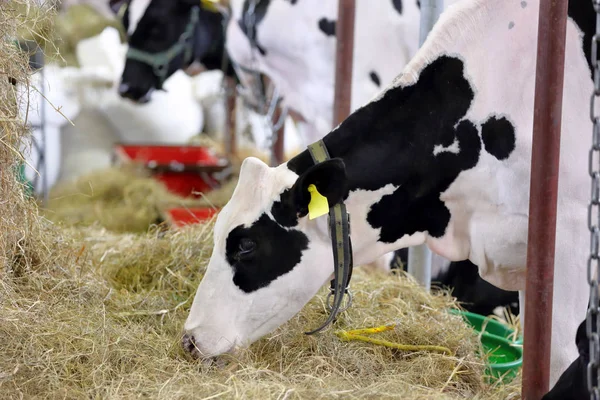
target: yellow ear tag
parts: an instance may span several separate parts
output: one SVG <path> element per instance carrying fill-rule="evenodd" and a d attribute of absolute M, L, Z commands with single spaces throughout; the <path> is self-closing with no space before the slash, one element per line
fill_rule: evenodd
<path fill-rule="evenodd" d="M 329 212 L 329 207 L 327 198 L 321 195 L 314 184 L 309 184 L 308 190 L 311 195 L 311 200 L 308 206 L 309 214 L 309 218 L 311 220 L 326 214 Z"/>
<path fill-rule="evenodd" d="M 214 12 L 219 12 L 219 10 L 217 6 L 219 4 L 219 0 L 201 0 L 200 3 L 203 8 L 209 11 Z"/>

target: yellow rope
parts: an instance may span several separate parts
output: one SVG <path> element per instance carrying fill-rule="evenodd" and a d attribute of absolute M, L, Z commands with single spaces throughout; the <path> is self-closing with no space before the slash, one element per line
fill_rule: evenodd
<path fill-rule="evenodd" d="M 445 353 L 452 356 L 452 351 L 447 347 L 431 345 L 405 345 L 396 343 L 381 339 L 371 338 L 363 335 L 379 333 L 395 329 L 395 325 L 385 325 L 377 327 L 359 329 L 347 331 L 343 330 L 337 331 L 334 333 L 343 341 L 351 341 L 353 340 L 365 342 L 405 351 L 428 351 Z"/>

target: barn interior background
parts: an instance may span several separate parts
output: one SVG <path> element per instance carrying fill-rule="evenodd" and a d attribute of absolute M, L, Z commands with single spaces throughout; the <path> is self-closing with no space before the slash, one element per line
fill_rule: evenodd
<path fill-rule="evenodd" d="M 224 139 L 226 109 L 220 71 L 207 71 L 189 75 L 180 70 L 167 81 L 168 92 L 159 93 L 148 105 L 138 106 L 120 98 L 116 91 L 126 52 L 125 31 L 108 7 L 103 11 L 85 2 L 32 2 L 25 0 L 8 0 L 0 8 L 0 69 L 5 77 L 0 83 L 0 373 L 0 398 L 124 398 L 147 396 L 154 398 L 382 398 L 519 399 L 521 373 L 511 368 L 494 370 L 494 374 L 507 376 L 490 378 L 490 344 L 483 348 L 476 330 L 450 310 L 460 308 L 446 290 L 429 293 L 403 273 L 385 276 L 374 272 L 357 271 L 354 304 L 329 331 L 313 337 L 302 334 L 325 316 L 325 288 L 293 320 L 240 354 L 209 365 L 190 359 L 180 348 L 181 328 L 212 249 L 212 226 L 215 212 L 226 203 L 234 188 L 241 159 L 250 154 L 268 161 L 270 156 L 264 122 L 248 108 L 236 107 L 237 154 L 227 154 Z M 334 331 L 354 329 L 395 323 L 395 328 L 376 337 L 408 345 L 432 345 L 445 347 L 451 352 L 409 352 L 359 341 L 343 342 Z M 202 158 L 206 162 L 192 170 L 178 167 L 188 157 Z M 291 141 L 286 158 L 299 149 L 301 141 Z M 287 120 L 286 129 L 294 137 L 294 122 Z"/>

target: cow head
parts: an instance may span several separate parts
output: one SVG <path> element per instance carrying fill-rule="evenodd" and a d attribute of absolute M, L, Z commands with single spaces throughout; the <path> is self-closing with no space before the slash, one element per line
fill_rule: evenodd
<path fill-rule="evenodd" d="M 326 216 L 310 220 L 307 216 L 310 197 L 308 186 L 314 184 L 331 206 L 343 199 L 346 191 L 346 174 L 342 159 L 334 159 L 312 166 L 298 176 L 284 164 L 274 169 L 255 158 L 247 158 L 242 165 L 239 181 L 231 199 L 218 215 L 214 231 L 214 248 L 206 273 L 198 289 L 185 326 L 184 347 L 197 356 L 212 357 L 248 344 L 267 334 L 293 317 L 315 294 L 333 272 L 333 259 Z"/>
<path fill-rule="evenodd" d="M 162 89 L 163 82 L 176 71 L 187 67 L 194 60 L 201 60 L 206 56 L 215 52 L 219 46 L 223 46 L 222 17 L 220 13 L 203 8 L 198 0 L 131 0 L 123 16 L 123 22 L 128 34 L 129 47 L 119 89 L 119 94 L 136 102 L 144 103 L 150 100 L 151 92 L 156 89 Z"/>

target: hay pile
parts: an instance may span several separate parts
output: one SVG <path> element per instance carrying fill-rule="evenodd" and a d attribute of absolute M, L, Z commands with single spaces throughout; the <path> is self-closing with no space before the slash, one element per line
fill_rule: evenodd
<path fill-rule="evenodd" d="M 240 149 L 238 157 L 231 159 L 232 176 L 217 189 L 203 194 L 198 198 L 184 198 L 172 193 L 160 182 L 152 178 L 147 171 L 134 165 L 128 165 L 100 170 L 84 175 L 73 181 L 62 182 L 51 189 L 47 206 L 43 211 L 46 218 L 54 222 L 68 226 L 83 227 L 93 226 L 102 227 L 115 232 L 145 233 L 153 226 L 164 221 L 164 210 L 171 207 L 209 207 L 222 208 L 229 200 L 235 188 L 243 159 L 252 156 L 260 158 L 267 162 L 263 154 L 249 149 Z M 209 146 L 215 148 L 217 152 L 223 152 L 219 144 L 206 138 L 193 140 L 191 144 Z"/>
<path fill-rule="evenodd" d="M 70 182 L 57 185 L 51 190 L 47 209 L 43 214 L 50 220 L 72 226 L 83 227 L 94 225 L 99 225 L 115 232 L 146 232 L 150 226 L 161 222 L 161 207 L 165 207 L 169 204 L 177 204 L 183 200 L 169 192 L 161 183 L 139 170 L 132 168 L 112 168 L 104 170 L 97 171 Z"/>
<path fill-rule="evenodd" d="M 70 264 L 41 271 L 31 271 L 26 279 L 4 282 L 9 301 L 0 302 L 0 340 L 3 356 L 0 360 L 0 392 L 28 398 L 131 398 L 136 397 L 165 398 L 285 398 L 353 398 L 454 399 L 463 398 L 498 399 L 517 398 L 518 381 L 510 386 L 490 387 L 482 383 L 482 361 L 473 355 L 478 347 L 475 334 L 457 317 L 443 311 L 454 304 L 447 294 L 428 295 L 406 277 L 380 277 L 357 272 L 353 282 L 355 304 L 339 321 L 336 328 L 357 328 L 396 322 L 400 328 L 386 335 L 388 339 L 408 344 L 432 344 L 446 346 L 456 352 L 456 357 L 426 353 L 408 354 L 357 342 L 343 343 L 331 331 L 315 336 L 305 336 L 302 332 L 319 324 L 325 317 L 324 292 L 310 302 L 300 314 L 287 324 L 239 355 L 226 357 L 223 365 L 208 366 L 188 358 L 179 347 L 181 330 L 198 283 L 210 256 L 212 225 L 191 226 L 175 232 L 119 235 L 89 229 L 77 232 L 83 244 Z"/>
<path fill-rule="evenodd" d="M 107 27 L 112 27 L 118 30 L 120 34 L 122 42 L 126 41 L 126 35 L 122 24 L 117 18 L 109 19 L 96 10 L 91 5 L 85 4 L 77 4 L 70 7 L 64 12 L 57 16 L 55 21 L 56 33 L 53 40 L 59 51 L 63 62 L 60 64 L 70 66 L 79 66 L 76 55 L 76 48 L 79 41 L 98 35 Z"/>
<path fill-rule="evenodd" d="M 50 242 L 43 241 L 44 224 L 39 221 L 35 205 L 26 199 L 24 187 L 17 178 L 23 159 L 18 151 L 23 139 L 29 133 L 26 124 L 19 116 L 18 111 L 20 106 L 28 101 L 27 95 L 19 95 L 13 84 L 17 83 L 28 87 L 30 74 L 28 54 L 20 51 L 16 43 L 24 34 L 34 32 L 49 32 L 47 20 L 52 19 L 51 2 L 45 3 L 48 8 L 45 12 L 28 12 L 30 4 L 25 0 L 4 2 L 0 9 L 0 79 L 0 278 L 9 273 L 18 275 L 35 266 L 47 263 L 56 257 L 51 251 Z M 39 41 L 45 41 L 46 37 L 38 33 Z"/>
<path fill-rule="evenodd" d="M 199 198 L 184 198 L 172 193 L 160 182 L 141 169 L 134 167 L 113 167 L 85 175 L 75 180 L 56 185 L 50 192 L 48 205 L 43 211 L 46 218 L 54 222 L 67 226 L 84 227 L 93 226 L 102 227 L 114 232 L 123 232 L 144 233 L 153 226 L 164 222 L 164 210 L 173 207 L 223 207 L 231 196 L 237 182 L 237 177 L 232 178 L 223 184 L 221 188 L 204 194 Z"/>
<path fill-rule="evenodd" d="M 22 21 L 36 21 L 35 24 L 23 24 L 18 27 L 18 34 L 22 39 L 36 41 L 43 50 L 48 63 L 56 63 L 62 66 L 79 66 L 76 54 L 76 48 L 79 41 L 98 35 L 107 27 L 112 27 L 118 30 L 122 41 L 127 40 L 122 23 L 116 18 L 108 18 L 88 4 L 76 4 L 59 13 L 55 12 L 58 7 L 59 0 L 43 0 L 40 7 L 33 1 L 20 1 L 12 2 Z M 52 13 L 47 11 L 52 8 Z"/>

